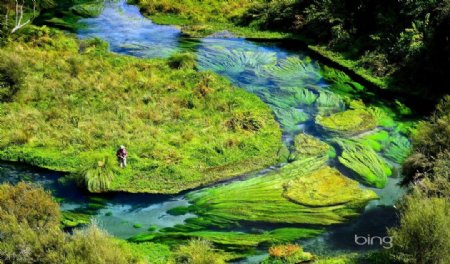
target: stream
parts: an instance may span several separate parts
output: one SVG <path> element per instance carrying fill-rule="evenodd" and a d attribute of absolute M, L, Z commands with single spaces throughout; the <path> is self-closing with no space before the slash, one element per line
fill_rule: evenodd
<path fill-rule="evenodd" d="M 275 76 L 262 70 L 261 66 L 274 60 L 297 59 L 308 62 L 306 73 L 289 79 L 290 85 L 302 86 L 317 90 L 327 90 L 329 85 L 320 76 L 320 64 L 308 58 L 304 52 L 285 48 L 279 43 L 254 42 L 239 38 L 221 38 L 217 35 L 199 40 L 184 38 L 176 27 L 170 26 L 156 25 L 142 15 L 137 7 L 128 4 L 123 0 L 106 4 L 101 16 L 94 18 L 83 19 L 79 22 L 85 25 L 78 33 L 79 38 L 99 37 L 109 43 L 111 52 L 127 55 L 148 58 L 165 58 L 179 51 L 188 50 L 196 53 L 198 57 L 198 69 L 203 70 L 210 70 L 228 78 L 237 86 L 256 94 L 273 108 L 283 130 L 283 140 L 286 145 L 292 144 L 294 136 L 300 132 L 305 132 L 327 142 L 327 137 L 315 125 L 313 120 L 292 124 L 283 111 L 273 106 L 273 99 L 283 100 L 277 89 L 279 85 Z M 193 213 L 174 217 L 166 212 L 171 208 L 189 205 L 184 193 L 179 195 L 162 195 L 113 193 L 101 195 L 93 195 L 84 192 L 73 185 L 58 181 L 64 174 L 20 164 L 3 162 L 0 166 L 0 181 L 15 183 L 22 181 L 31 181 L 41 185 L 60 201 L 61 210 L 92 209 L 99 225 L 113 235 L 125 239 L 143 232 L 135 224 L 159 229 L 184 223 L 185 219 L 194 217 Z M 345 252 L 356 252 L 377 248 L 373 246 L 361 247 L 354 243 L 354 235 L 386 236 L 386 228 L 395 225 L 397 221 L 396 211 L 393 205 L 404 192 L 398 185 L 399 179 L 399 166 L 394 163 L 395 172 L 384 189 L 369 188 L 376 192 L 381 199 L 369 202 L 361 215 L 344 224 L 330 226 L 324 234 L 301 242 L 305 249 L 315 254 L 333 255 Z M 258 172 L 251 173 L 236 180 L 243 180 L 247 177 L 262 177 L 276 167 Z M 313 116 L 317 114 L 312 107 L 289 109 Z M 352 174 L 341 167 L 337 161 L 333 160 L 329 163 L 348 176 L 353 178 Z M 262 256 L 253 256 L 239 263 L 257 263 Z M 233 64 L 231 58 L 239 58 L 240 64 Z M 102 206 L 96 207 L 99 202 Z"/>

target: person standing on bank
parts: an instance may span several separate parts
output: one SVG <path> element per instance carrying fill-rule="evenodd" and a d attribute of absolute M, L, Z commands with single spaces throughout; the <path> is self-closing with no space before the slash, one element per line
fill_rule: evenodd
<path fill-rule="evenodd" d="M 127 166 L 127 156 L 128 156 L 127 152 L 125 148 L 125 146 L 121 145 L 119 149 L 117 150 L 116 154 L 117 160 L 118 158 L 119 165 L 122 169 L 123 168 Z"/>

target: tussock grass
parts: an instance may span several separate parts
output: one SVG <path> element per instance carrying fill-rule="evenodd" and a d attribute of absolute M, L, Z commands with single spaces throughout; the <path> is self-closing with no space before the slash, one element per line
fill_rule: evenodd
<path fill-rule="evenodd" d="M 30 40 L 26 43 L 20 41 L 1 50 L 2 54 L 13 56 L 19 60 L 25 77 L 12 100 L 1 104 L 0 117 L 0 158 L 6 160 L 18 160 L 38 166 L 64 171 L 75 172 L 90 164 L 98 162 L 97 157 L 106 157 L 115 161 L 115 151 L 119 145 L 125 145 L 129 152 L 129 166 L 115 174 L 109 186 L 101 189 L 135 192 L 174 193 L 270 165 L 276 162 L 278 149 L 281 145 L 281 132 L 268 107 L 254 95 L 233 87 L 227 80 L 209 72 L 199 72 L 181 65 L 193 59 L 189 57 L 180 59 L 180 69 L 172 69 L 165 60 L 146 60 L 106 53 L 101 41 L 89 41 L 79 44 L 75 39 L 52 30 L 35 30 L 23 38 Z"/>

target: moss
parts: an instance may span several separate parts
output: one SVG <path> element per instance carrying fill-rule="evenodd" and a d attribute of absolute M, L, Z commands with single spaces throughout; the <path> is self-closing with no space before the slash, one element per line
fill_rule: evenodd
<path fill-rule="evenodd" d="M 102 45 L 80 45 L 74 38 L 50 29 L 1 49 L 2 53 L 13 54 L 25 65 L 21 69 L 27 73 L 13 101 L 3 104 L 0 119 L 0 132 L 2 136 L 0 158 L 4 160 L 18 161 L 60 171 L 76 172 L 85 164 L 94 164 L 93 157 L 108 157 L 115 167 L 115 152 L 118 145 L 126 145 L 129 152 L 129 167 L 115 171 L 110 184 L 103 184 L 96 189 L 134 192 L 173 193 L 269 166 L 278 160 L 277 153 L 281 145 L 281 131 L 269 107 L 256 96 L 234 87 L 225 79 L 209 72 L 198 72 L 190 68 L 171 69 L 165 60 L 142 59 L 105 53 Z M 235 117 L 244 117 L 247 123 L 258 124 L 250 130 L 234 129 L 227 126 Z"/>
<path fill-rule="evenodd" d="M 364 204 L 369 200 L 378 198 L 374 191 L 367 190 L 363 190 L 359 187 L 359 183 L 346 177 L 335 169 L 329 167 L 325 167 L 321 169 L 313 172 L 304 176 L 301 176 L 288 182 L 285 186 L 284 196 L 297 203 L 308 206 L 329 206 L 345 204 Z"/>
<path fill-rule="evenodd" d="M 349 110 L 330 115 L 331 116 L 324 116 L 320 115 L 316 117 L 316 122 L 323 128 L 328 131 L 329 131 L 344 135 L 353 135 L 372 130 L 377 126 L 377 122 L 375 118 L 371 112 L 360 109 L 355 109 L 353 110 Z"/>
<path fill-rule="evenodd" d="M 295 137 L 294 144 L 294 148 L 289 159 L 294 160 L 300 160 L 304 158 L 307 158 L 321 156 L 326 156 L 333 157 L 335 156 L 335 152 L 334 148 L 326 143 L 321 141 L 314 137 L 304 133 L 300 133 Z"/>
<path fill-rule="evenodd" d="M 142 224 L 135 224 L 134 223 L 133 228 L 138 229 L 142 228 Z"/>
<path fill-rule="evenodd" d="M 339 140 L 338 142 L 343 151 L 339 158 L 340 163 L 357 173 L 366 184 L 379 188 L 383 188 L 387 182 L 387 177 L 391 175 L 392 173 L 390 166 L 384 159 L 377 155 L 374 150 L 359 143 L 348 140 Z"/>
<path fill-rule="evenodd" d="M 151 225 L 147 230 L 147 231 L 152 232 L 156 231 L 158 229 L 157 226 L 153 225 Z"/>

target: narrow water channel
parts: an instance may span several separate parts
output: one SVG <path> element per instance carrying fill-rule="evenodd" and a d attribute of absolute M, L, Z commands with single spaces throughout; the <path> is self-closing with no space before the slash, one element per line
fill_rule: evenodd
<path fill-rule="evenodd" d="M 309 58 L 304 52 L 283 49 L 276 43 L 258 43 L 238 38 L 206 38 L 199 40 L 184 38 L 176 27 L 156 25 L 140 14 L 139 9 L 122 1 L 107 3 L 100 17 L 85 19 L 79 22 L 85 25 L 78 33 L 79 38 L 99 37 L 109 43 L 111 52 L 127 55 L 148 58 L 168 57 L 172 54 L 186 49 L 196 53 L 198 57 L 198 69 L 203 70 L 211 70 L 230 79 L 235 85 L 257 95 L 272 108 L 283 129 L 283 139 L 286 145 L 292 144 L 293 137 L 300 132 L 311 134 L 325 141 L 330 140 L 314 124 L 314 117 L 317 113 L 314 107 L 310 106 L 279 108 L 274 102 L 278 100 L 287 100 L 286 95 L 279 91 L 284 79 L 287 86 L 305 87 L 317 93 L 332 93 L 320 74 L 320 64 Z M 42 185 L 60 200 L 61 210 L 68 210 L 92 208 L 100 225 L 110 233 L 121 238 L 128 238 L 143 231 L 133 226 L 137 224 L 147 227 L 153 226 L 157 229 L 181 224 L 193 215 L 172 216 L 166 212 L 171 208 L 188 205 L 185 194 L 170 196 L 165 195 L 131 194 L 118 193 L 99 196 L 90 195 L 79 190 L 75 186 L 58 181 L 62 174 L 13 163 L 0 163 L 0 181 L 6 182 L 31 181 Z M 398 185 L 399 177 L 398 172 L 396 177 L 391 177 L 384 189 L 373 189 L 381 199 L 369 203 L 361 215 L 345 224 L 330 226 L 325 234 L 302 242 L 306 249 L 316 254 L 333 254 L 339 252 L 366 250 L 357 246 L 353 241 L 353 234 L 367 234 L 384 236 L 386 228 L 396 223 L 396 212 L 393 205 L 403 192 Z M 274 61 L 302 62 L 304 71 L 285 79 L 261 66 L 270 64 Z M 291 117 L 293 112 L 300 112 L 309 117 L 305 122 L 295 122 Z M 338 161 L 332 160 L 329 166 L 334 166 L 351 178 L 352 174 L 339 166 Z M 245 177 L 264 177 L 267 171 L 250 174 Z M 100 200 L 104 204 L 99 208 L 92 206 Z M 345 105 L 337 105 L 335 111 L 342 111 Z M 254 263 L 258 257 L 248 259 L 247 263 Z"/>

